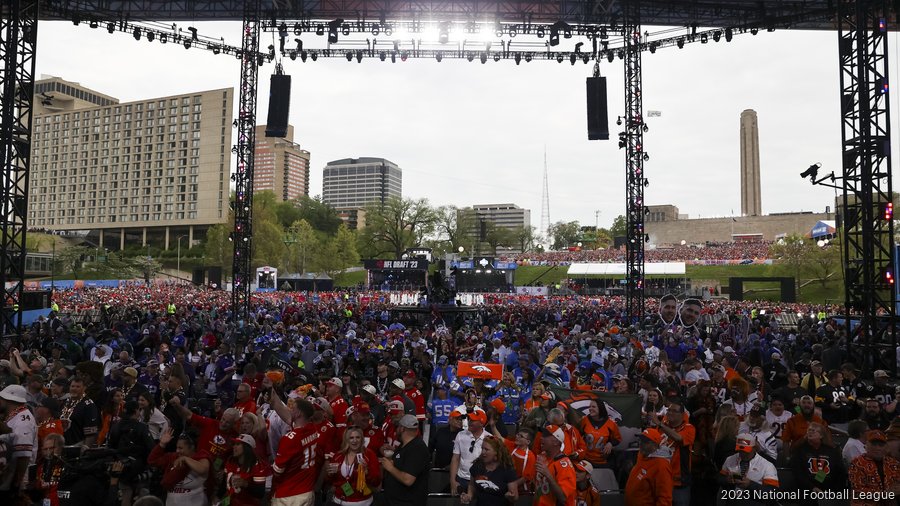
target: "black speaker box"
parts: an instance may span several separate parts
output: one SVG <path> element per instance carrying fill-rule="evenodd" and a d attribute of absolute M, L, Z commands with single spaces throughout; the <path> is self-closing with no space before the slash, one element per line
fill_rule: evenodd
<path fill-rule="evenodd" d="M 586 82 L 587 98 L 587 113 L 588 135 L 588 140 L 609 140 L 609 134 L 607 104 L 606 77 L 589 77 Z"/>
<path fill-rule="evenodd" d="M 287 133 L 290 99 L 291 76 L 283 74 L 273 74 L 271 78 L 269 104 L 266 129 L 265 134 L 266 137 L 285 137 Z"/>
<path fill-rule="evenodd" d="M 194 267 L 192 274 L 192 283 L 197 286 L 203 285 L 205 281 L 205 269 L 202 267 Z"/>
<path fill-rule="evenodd" d="M 210 285 L 215 285 L 215 287 L 219 289 L 223 289 L 222 282 L 222 268 L 218 266 L 210 266 L 208 269 L 208 279 Z"/>
<path fill-rule="evenodd" d="M 51 304 L 51 297 L 50 290 L 37 290 L 35 291 L 23 291 L 20 299 L 19 310 L 24 311 L 49 308 Z"/>

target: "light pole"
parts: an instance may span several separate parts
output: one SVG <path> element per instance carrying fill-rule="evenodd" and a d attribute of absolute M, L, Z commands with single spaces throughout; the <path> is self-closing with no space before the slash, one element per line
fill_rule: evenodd
<path fill-rule="evenodd" d="M 52 247 L 51 270 L 51 297 L 53 297 L 53 293 L 55 289 L 55 255 L 56 247 L 55 234 L 52 238 Z"/>
<path fill-rule="evenodd" d="M 284 243 L 288 249 L 288 258 L 290 259 L 291 256 L 290 247 L 298 242 L 298 230 L 293 227 L 289 227 L 286 231 L 283 238 Z M 303 271 L 298 274 L 302 275 Z M 305 249 L 304 252 L 305 255 Z"/>
<path fill-rule="evenodd" d="M 180 242 L 182 238 L 189 237 L 186 235 L 182 235 L 177 237 L 177 265 L 176 269 L 179 277 L 181 276 L 180 263 Z"/>

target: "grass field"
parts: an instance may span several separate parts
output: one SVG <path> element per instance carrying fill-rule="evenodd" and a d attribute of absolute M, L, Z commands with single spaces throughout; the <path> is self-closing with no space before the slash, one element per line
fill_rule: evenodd
<path fill-rule="evenodd" d="M 689 266 L 686 270 L 686 276 L 695 282 L 716 281 L 723 287 L 728 287 L 728 277 L 794 277 L 792 270 L 786 266 L 776 265 Z M 843 278 L 839 273 L 823 285 L 818 281 L 810 281 L 809 276 L 801 275 L 802 288 L 798 296 L 801 302 L 820 303 L 843 300 Z M 566 278 L 567 266 L 549 267 L 523 266 L 516 269 L 515 284 L 521 286 L 530 284 L 537 280 L 543 285 L 555 285 Z M 745 300 L 769 300 L 778 301 L 780 295 L 778 283 L 767 283 L 749 282 L 744 284 Z M 365 271 L 339 274 L 335 280 L 336 286 L 354 286 L 365 281 Z"/>

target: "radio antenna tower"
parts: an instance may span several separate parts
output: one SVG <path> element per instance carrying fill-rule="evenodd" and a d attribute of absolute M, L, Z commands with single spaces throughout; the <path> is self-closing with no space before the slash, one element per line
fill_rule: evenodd
<path fill-rule="evenodd" d="M 544 160 L 543 183 L 542 199 L 541 222 L 541 227 L 540 232 L 546 242 L 546 248 L 549 249 L 551 244 L 550 231 L 550 217 L 549 194 L 547 158 L 546 145 L 544 151 Z"/>

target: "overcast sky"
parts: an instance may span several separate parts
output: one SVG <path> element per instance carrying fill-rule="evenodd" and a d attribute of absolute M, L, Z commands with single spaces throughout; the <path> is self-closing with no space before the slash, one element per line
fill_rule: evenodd
<path fill-rule="evenodd" d="M 591 65 L 537 61 L 517 66 L 511 61 L 481 63 L 455 60 L 413 60 L 393 64 L 372 59 L 349 63 L 344 58 L 303 62 L 284 59 L 285 70 L 293 79 L 290 119 L 295 128 L 295 141 L 311 152 L 311 196 L 322 193 L 322 169 L 328 161 L 350 157 L 385 157 L 403 169 L 403 195 L 456 206 L 510 202 L 531 210 L 533 226 L 540 227 L 544 145 L 548 154 L 551 222 L 575 220 L 593 226 L 597 209 L 602 227 L 624 211 L 624 151 L 617 148 L 615 117 L 624 112 L 622 61 L 601 64 L 601 73 L 608 78 L 611 141 L 587 141 L 584 79 L 591 74 Z M 739 115 L 748 107 L 758 111 L 763 212 L 822 211 L 833 203 L 833 192 L 800 179 L 799 173 L 812 163 L 822 162 L 824 172 L 840 171 L 840 123 L 837 45 L 835 32 L 783 32 L 736 35 L 731 43 L 695 44 L 644 54 L 644 109 L 662 111 L 662 118 L 650 118 L 644 146 L 651 158 L 647 165 L 647 204 L 673 204 L 692 218 L 740 214 L 739 163 Z M 42 22 L 39 31 L 37 73 L 62 77 L 126 101 L 239 85 L 239 62 L 235 57 L 134 40 L 127 33 L 112 34 L 65 22 Z M 240 23 L 197 23 L 201 35 L 224 36 L 227 43 L 239 45 Z M 269 77 L 275 65 L 260 68 L 258 121 L 265 124 Z M 899 73 L 895 34 L 890 35 L 892 75 Z M 898 100 L 893 100 L 894 146 L 897 138 Z M 262 47 L 271 43 L 272 34 L 264 34 Z"/>

